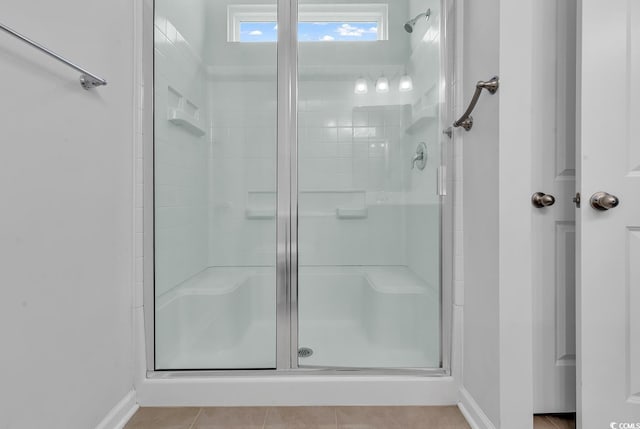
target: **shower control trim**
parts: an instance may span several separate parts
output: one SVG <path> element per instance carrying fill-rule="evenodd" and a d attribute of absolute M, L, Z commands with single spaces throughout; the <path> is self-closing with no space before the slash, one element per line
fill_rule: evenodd
<path fill-rule="evenodd" d="M 427 148 L 425 142 L 420 142 L 417 147 L 416 154 L 412 159 L 411 169 L 414 169 L 416 166 L 419 170 L 423 170 L 426 166 L 428 156 L 427 155 Z"/>

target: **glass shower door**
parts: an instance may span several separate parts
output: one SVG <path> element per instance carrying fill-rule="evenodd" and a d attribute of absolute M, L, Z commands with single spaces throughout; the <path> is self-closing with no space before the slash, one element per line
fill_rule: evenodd
<path fill-rule="evenodd" d="M 275 24 L 277 13 L 276 2 L 262 3 L 253 9 L 227 2 L 155 0 L 155 83 L 154 153 L 155 222 L 155 368 L 159 370 L 276 368 L 276 296 L 275 292 L 276 230 L 276 127 L 277 105 Z"/>
<path fill-rule="evenodd" d="M 441 162 L 441 84 L 439 18 L 439 2 L 429 0 L 376 3 L 365 1 L 322 3 L 302 0 L 299 7 L 298 192 L 298 366 L 304 367 L 401 368 L 439 368 L 441 364 L 441 233 L 441 197 L 438 191 L 438 179 Z"/>

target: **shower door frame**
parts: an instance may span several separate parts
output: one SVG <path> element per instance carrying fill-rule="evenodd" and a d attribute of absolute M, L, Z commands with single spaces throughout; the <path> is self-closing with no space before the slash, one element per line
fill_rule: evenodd
<path fill-rule="evenodd" d="M 455 134 L 451 137 L 441 136 L 441 164 L 450 172 L 443 185 L 450 191 L 440 198 L 440 368 L 304 367 L 298 365 L 298 254 L 297 250 L 298 214 L 298 120 L 298 0 L 277 0 L 278 39 L 277 44 L 277 164 L 276 253 L 276 368 L 254 369 L 217 369 L 171 370 L 155 369 L 155 252 L 154 137 L 155 84 L 153 80 L 155 67 L 154 38 L 155 1 L 151 0 L 153 6 L 143 12 L 142 73 L 153 90 L 143 92 L 143 106 L 151 106 L 143 115 L 143 171 L 143 253 L 150 256 L 143 257 L 143 292 L 146 377 L 151 379 L 160 378 L 216 376 L 263 376 L 280 374 L 295 375 L 337 375 L 424 376 L 437 377 L 450 376 L 453 326 L 453 165 L 453 151 Z M 452 85 L 455 69 L 454 15 L 456 0 L 440 0 L 440 87 L 445 88 L 441 98 L 440 128 L 445 131 L 454 119 L 454 97 Z"/>

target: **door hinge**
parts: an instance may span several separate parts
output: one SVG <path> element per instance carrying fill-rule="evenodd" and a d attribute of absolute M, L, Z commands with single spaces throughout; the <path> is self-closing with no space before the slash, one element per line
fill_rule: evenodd
<path fill-rule="evenodd" d="M 440 196 L 445 196 L 447 195 L 446 184 L 446 166 L 439 166 L 437 172 L 437 194 Z"/>

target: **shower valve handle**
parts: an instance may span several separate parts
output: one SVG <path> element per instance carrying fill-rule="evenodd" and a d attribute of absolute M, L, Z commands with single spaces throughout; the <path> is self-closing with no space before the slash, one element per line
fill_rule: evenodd
<path fill-rule="evenodd" d="M 427 161 L 427 150 L 426 145 L 423 141 L 417 145 L 416 153 L 412 159 L 411 168 L 412 170 L 417 166 L 421 171 L 425 168 Z"/>

